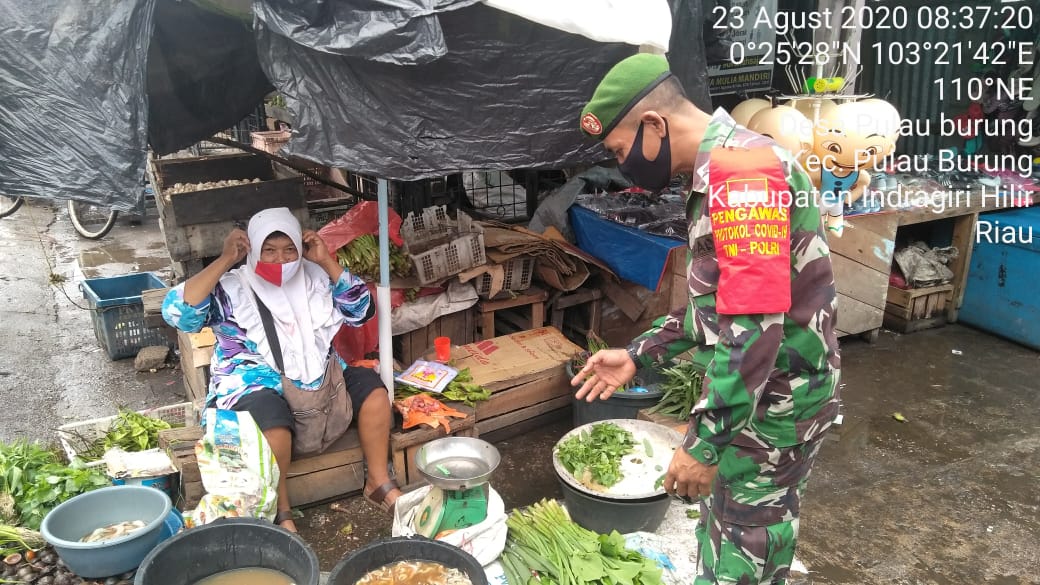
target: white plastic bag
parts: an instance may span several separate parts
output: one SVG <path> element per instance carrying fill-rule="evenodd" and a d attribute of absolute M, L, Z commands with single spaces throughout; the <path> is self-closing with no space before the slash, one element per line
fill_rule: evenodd
<path fill-rule="evenodd" d="M 273 520 L 277 504 L 278 466 L 269 445 L 249 413 L 226 410 L 207 409 L 203 415 L 204 437 L 196 444 L 196 455 L 203 485 L 206 491 L 197 508 L 184 519 L 189 526 L 203 525 L 222 517 L 253 517 Z"/>
<path fill-rule="evenodd" d="M 438 539 L 461 549 L 475 557 L 482 566 L 490 565 L 498 558 L 504 549 L 507 534 L 506 515 L 503 501 L 499 494 L 489 486 L 488 510 L 486 520 L 476 525 L 455 531 Z M 415 534 L 412 528 L 414 516 L 418 511 L 421 503 L 432 487 L 425 486 L 416 490 L 400 496 L 396 502 L 392 536 L 411 536 Z"/>

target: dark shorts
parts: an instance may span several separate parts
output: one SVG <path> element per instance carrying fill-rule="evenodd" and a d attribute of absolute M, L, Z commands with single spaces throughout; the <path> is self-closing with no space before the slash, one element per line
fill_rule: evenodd
<path fill-rule="evenodd" d="M 266 388 L 251 392 L 240 398 L 230 409 L 237 411 L 248 411 L 262 431 L 271 428 L 287 427 L 293 430 L 293 418 L 291 410 L 285 398 L 274 390 Z M 361 406 L 372 392 L 383 387 L 382 380 L 376 372 L 369 368 L 348 366 L 344 371 L 344 378 L 353 409 L 353 416 L 356 421 Z"/>

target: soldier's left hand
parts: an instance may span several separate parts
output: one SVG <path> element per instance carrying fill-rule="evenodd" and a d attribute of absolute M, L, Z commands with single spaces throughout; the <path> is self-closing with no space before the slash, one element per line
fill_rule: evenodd
<path fill-rule="evenodd" d="M 680 448 L 675 451 L 664 480 L 663 485 L 668 494 L 682 498 L 690 498 L 705 497 L 711 494 L 711 487 L 717 472 L 717 466 L 706 465 L 689 455 L 684 449 Z"/>

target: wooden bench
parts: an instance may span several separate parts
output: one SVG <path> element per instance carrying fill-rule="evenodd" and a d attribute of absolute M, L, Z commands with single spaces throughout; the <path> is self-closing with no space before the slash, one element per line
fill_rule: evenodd
<path fill-rule="evenodd" d="M 529 306 L 531 311 L 531 317 L 529 321 L 525 320 L 521 323 L 515 323 L 521 329 L 536 329 L 543 326 L 545 318 L 545 303 L 548 299 L 548 292 L 536 287 L 532 287 L 519 293 L 504 292 L 491 299 L 481 301 L 476 305 L 481 315 L 481 325 L 480 340 L 486 340 L 496 337 L 495 317 L 498 311 Z"/>
<path fill-rule="evenodd" d="M 359 493 L 363 490 L 365 481 L 365 466 L 356 425 L 352 424 L 346 434 L 334 443 L 323 453 L 299 458 L 292 461 L 287 474 L 287 485 L 290 500 L 294 507 L 306 506 Z M 182 510 L 194 509 L 204 492 L 195 454 L 195 445 L 202 437 L 203 430 L 200 426 L 160 431 L 160 447 L 167 451 L 180 473 L 180 496 L 177 503 Z M 413 429 L 392 431 L 390 439 L 390 461 L 393 465 L 399 485 L 418 485 L 422 480 L 414 464 L 415 454 L 419 447 L 430 441 L 447 435 L 443 429 L 421 426 Z M 451 404 L 468 416 L 464 419 L 452 419 L 450 423 L 452 436 L 475 436 L 476 417 L 474 410 L 463 405 Z"/>

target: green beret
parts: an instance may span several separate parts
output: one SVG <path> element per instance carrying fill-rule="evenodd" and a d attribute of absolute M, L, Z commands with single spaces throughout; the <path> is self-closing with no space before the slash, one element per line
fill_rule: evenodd
<path fill-rule="evenodd" d="M 672 76 L 665 56 L 646 53 L 640 53 L 627 58 L 615 65 L 606 75 L 596 89 L 593 96 L 583 109 L 580 121 L 580 128 L 587 135 L 600 140 L 606 137 L 631 109 L 637 103 L 661 83 Z"/>

